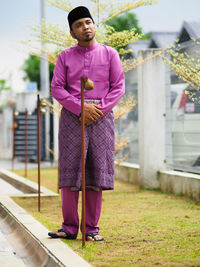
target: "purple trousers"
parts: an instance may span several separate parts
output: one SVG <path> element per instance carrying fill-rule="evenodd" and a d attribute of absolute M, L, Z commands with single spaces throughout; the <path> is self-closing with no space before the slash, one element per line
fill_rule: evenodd
<path fill-rule="evenodd" d="M 62 229 L 66 230 L 72 234 L 76 235 L 78 234 L 79 226 L 78 205 L 79 191 L 72 191 L 71 192 L 70 187 L 63 187 L 62 189 L 61 187 L 62 208 L 63 218 Z M 100 216 L 101 212 L 102 200 L 102 190 L 98 191 L 88 190 L 86 188 L 86 233 L 97 232 L 99 232 L 99 227 L 97 226 Z"/>

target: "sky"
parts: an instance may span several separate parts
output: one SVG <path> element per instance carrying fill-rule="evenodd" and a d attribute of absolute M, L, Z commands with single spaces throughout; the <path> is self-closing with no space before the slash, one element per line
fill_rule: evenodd
<path fill-rule="evenodd" d="M 23 80 L 23 72 L 20 70 L 25 60 L 28 56 L 27 51 L 19 42 L 22 40 L 28 40 L 32 39 L 30 27 L 31 25 L 39 23 L 40 19 L 40 0 L 0 0 L 0 79 L 5 78 L 12 87 L 15 90 L 20 91 L 25 88 L 25 84 Z M 158 0 L 158 4 L 147 6 L 143 6 L 133 10 L 139 21 L 139 26 L 142 28 L 144 33 L 150 31 L 180 31 L 184 20 L 189 21 L 200 21 L 200 0 Z M 66 13 L 63 11 L 46 3 L 45 6 L 46 20 L 51 23 L 54 24 L 66 25 Z M 82 0 L 82 4 L 89 7 L 88 0 Z"/>

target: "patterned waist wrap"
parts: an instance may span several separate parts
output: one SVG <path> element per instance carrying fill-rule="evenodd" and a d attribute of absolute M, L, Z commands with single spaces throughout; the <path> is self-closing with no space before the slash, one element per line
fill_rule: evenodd
<path fill-rule="evenodd" d="M 113 110 L 89 126 L 85 125 L 85 152 L 86 162 L 85 166 L 86 180 L 86 186 L 94 189 L 100 187 L 104 190 L 111 190 L 114 186 L 114 157 L 115 153 L 114 126 Z M 82 178 L 81 173 L 81 123 L 78 116 L 63 108 L 61 112 L 59 131 L 59 186 L 60 188 L 68 186 L 75 190 L 80 190 Z M 101 100 L 92 100 L 86 99 L 85 102 L 98 104 Z"/>

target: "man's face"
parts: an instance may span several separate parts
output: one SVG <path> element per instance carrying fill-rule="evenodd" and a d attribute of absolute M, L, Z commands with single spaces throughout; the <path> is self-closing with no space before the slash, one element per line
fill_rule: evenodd
<path fill-rule="evenodd" d="M 89 18 L 81 18 L 83 19 L 76 20 L 72 25 L 72 29 L 70 32 L 73 38 L 77 39 L 79 41 L 84 42 L 88 42 L 94 39 L 95 35 L 95 27 L 93 21 Z"/>

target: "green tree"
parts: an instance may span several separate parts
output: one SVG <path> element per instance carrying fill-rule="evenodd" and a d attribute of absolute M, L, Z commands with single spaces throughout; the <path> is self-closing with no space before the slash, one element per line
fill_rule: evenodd
<path fill-rule="evenodd" d="M 0 79 L 0 92 L 4 90 L 10 90 L 10 87 L 6 85 L 6 80 L 4 79 Z"/>
<path fill-rule="evenodd" d="M 34 55 L 29 55 L 29 56 L 25 61 L 22 67 L 22 69 L 25 73 L 24 80 L 27 81 L 27 80 L 33 82 L 37 82 L 38 88 L 40 91 L 40 58 Z M 50 81 L 52 78 L 54 66 L 53 64 L 49 64 L 49 67 Z"/>
<path fill-rule="evenodd" d="M 139 27 L 138 18 L 137 20 L 136 14 L 135 14 L 131 12 L 125 12 L 125 13 L 119 16 L 115 17 L 111 20 L 105 23 L 108 24 L 106 25 L 112 26 L 115 30 L 116 31 L 120 32 L 124 30 L 132 30 L 130 29 L 135 28 L 137 33 L 141 34 L 142 32 L 142 28 Z"/>
<path fill-rule="evenodd" d="M 133 29 L 135 29 L 134 34 L 139 34 L 141 35 L 141 39 L 148 39 L 151 37 L 151 33 L 149 33 L 142 35 L 142 29 L 143 28 L 139 27 L 139 23 L 136 14 L 132 12 L 126 12 L 122 14 L 118 16 L 117 16 L 110 20 L 106 22 L 106 25 L 111 26 L 117 32 L 130 31 Z M 121 49 L 126 50 L 126 45 L 124 45 L 122 44 L 115 48 L 119 51 L 119 54 Z M 123 58 L 123 53 L 119 56 L 122 58 Z"/>
<path fill-rule="evenodd" d="M 8 90 L 7 91 L 11 89 L 10 86 L 7 86 L 7 81 L 4 79 L 0 79 L 0 112 L 2 112 L 2 106 L 4 102 L 4 100 L 2 100 L 2 99 L 1 95 L 2 97 L 2 93 L 4 90 Z"/>
<path fill-rule="evenodd" d="M 143 28 L 139 27 L 139 22 L 135 13 L 129 12 L 125 12 L 124 14 L 113 18 L 113 19 L 105 23 L 108 25 L 114 28 L 116 30 L 114 31 L 120 32 L 126 30 L 130 31 L 133 27 L 134 28 L 136 29 L 135 33 L 142 34 L 142 29 Z M 152 34 L 151 32 L 147 32 L 146 35 L 145 33 L 141 39 L 150 39 Z"/>

